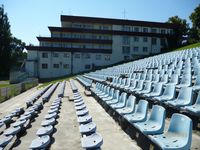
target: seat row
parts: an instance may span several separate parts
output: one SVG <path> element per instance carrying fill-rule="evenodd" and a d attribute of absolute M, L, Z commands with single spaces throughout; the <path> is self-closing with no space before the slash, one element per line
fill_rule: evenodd
<path fill-rule="evenodd" d="M 86 86 L 86 89 L 90 88 L 92 85 L 92 80 L 80 75 L 75 78 L 78 80 L 85 88 Z"/>
<path fill-rule="evenodd" d="M 73 91 L 74 99 L 74 103 L 76 111 L 77 119 L 77 120 L 79 124 L 79 131 L 81 134 L 82 135 L 81 142 L 83 148 L 88 150 L 91 149 L 99 149 L 103 143 L 103 139 L 101 135 L 97 133 L 96 132 L 96 125 L 93 121 L 92 123 L 92 118 L 89 114 L 89 112 L 85 103 L 81 95 L 78 90 L 77 91 Z M 75 85 L 73 80 L 71 80 L 71 87 Z"/>
<path fill-rule="evenodd" d="M 166 111 L 164 107 L 157 105 L 153 105 L 153 106 L 149 114 L 148 112 L 148 101 L 140 99 L 136 105 L 136 97 L 132 95 L 127 97 L 127 93 L 122 91 L 121 95 L 119 90 L 116 90 L 113 95 L 101 90 L 97 85 L 95 88 L 90 88 L 95 97 L 104 108 L 111 114 L 116 117 L 117 115 L 117 120 L 119 120 L 122 127 L 127 131 L 131 131 L 131 136 L 135 138 L 140 146 L 144 149 L 145 142 L 143 141 L 145 138 L 147 143 L 153 143 L 155 147 L 162 149 L 190 149 L 192 140 L 192 120 L 188 117 L 184 115 L 176 113 L 172 115 L 169 127 L 166 132 L 165 125 Z M 143 140 L 139 140 L 138 133 L 143 136 Z M 113 87 L 111 90 L 114 91 Z"/>
<path fill-rule="evenodd" d="M 43 109 L 43 103 L 38 101 L 36 103 L 26 109 L 25 112 L 21 113 L 18 119 L 11 124 L 9 128 L 6 129 L 3 133 L 0 138 L 0 149 L 8 149 L 12 148 L 14 144 L 19 138 L 26 130 L 31 123 L 34 118 L 37 117 L 38 113 Z M 49 88 L 42 96 L 50 90 Z"/>

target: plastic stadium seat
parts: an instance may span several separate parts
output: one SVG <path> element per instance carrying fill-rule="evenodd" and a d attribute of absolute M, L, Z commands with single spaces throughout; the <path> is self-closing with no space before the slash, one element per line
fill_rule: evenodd
<path fill-rule="evenodd" d="M 81 134 L 90 134 L 96 132 L 96 124 L 94 122 L 90 122 L 86 124 L 82 124 L 79 126 L 79 130 Z"/>
<path fill-rule="evenodd" d="M 117 90 L 116 90 L 114 94 L 113 99 L 105 101 L 107 104 L 113 104 L 118 102 L 119 100 L 119 92 L 121 91 Z"/>
<path fill-rule="evenodd" d="M 179 75 L 177 74 L 173 74 L 171 77 L 170 81 L 164 85 L 174 85 L 178 84 Z"/>
<path fill-rule="evenodd" d="M 157 97 L 154 97 L 153 100 L 162 101 L 172 100 L 174 98 L 175 94 L 175 85 L 171 84 L 170 84 L 166 86 L 164 91 L 162 95 Z"/>
<path fill-rule="evenodd" d="M 196 78 L 194 85 L 192 87 L 194 91 L 199 91 L 200 89 L 200 73 Z"/>
<path fill-rule="evenodd" d="M 51 141 L 49 136 L 47 135 L 39 137 L 35 139 L 34 139 L 29 147 L 29 149 L 35 150 L 40 149 L 45 149 L 49 146 Z"/>
<path fill-rule="evenodd" d="M 12 135 L 4 136 L 4 135 L 0 137 L 0 147 L 5 147 L 5 146 L 9 144 L 7 143 L 10 143 L 12 141 L 13 137 Z"/>
<path fill-rule="evenodd" d="M 107 97 L 103 97 L 102 99 L 103 101 L 110 100 L 113 98 L 114 94 L 114 88 L 111 88 L 109 92 L 109 95 Z"/>
<path fill-rule="evenodd" d="M 134 112 L 135 106 L 136 97 L 132 95 L 130 95 L 127 100 L 126 103 L 125 107 L 117 109 L 116 110 L 118 113 L 122 115 L 132 113 Z"/>
<path fill-rule="evenodd" d="M 116 104 L 111 104 L 110 106 L 114 109 L 121 108 L 125 107 L 127 95 L 128 94 L 124 92 L 120 95 L 119 100 Z"/>
<path fill-rule="evenodd" d="M 152 134 L 150 135 L 158 134 L 162 134 L 164 130 L 165 121 L 166 113 L 165 108 L 164 108 L 161 106 L 157 105 L 153 105 L 150 116 L 147 121 L 144 122 L 134 123 L 134 126 L 139 129 L 142 133 L 147 134 Z"/>
<path fill-rule="evenodd" d="M 51 125 L 43 127 L 42 127 L 37 130 L 36 135 L 41 136 L 48 135 L 52 134 L 53 130 L 53 126 Z"/>
<path fill-rule="evenodd" d="M 54 125 L 55 123 L 55 118 L 50 118 L 52 119 L 44 120 L 42 121 L 41 126 L 46 127 L 44 126 Z"/>
<path fill-rule="evenodd" d="M 129 88 L 131 83 L 131 79 L 129 78 L 127 78 L 126 82 L 127 83 L 123 86 L 120 87 L 124 89 L 125 88 Z"/>
<path fill-rule="evenodd" d="M 154 74 L 151 82 L 154 83 L 158 83 L 160 78 L 160 75 L 158 74 Z"/>
<path fill-rule="evenodd" d="M 163 84 L 161 83 L 156 83 L 155 82 L 154 87 L 152 91 L 152 92 L 144 94 L 143 96 L 147 97 L 151 97 L 160 96 L 162 92 Z"/>
<path fill-rule="evenodd" d="M 100 148 L 103 143 L 103 139 L 101 135 L 97 133 L 94 133 L 94 134 L 87 136 L 83 136 L 81 140 L 82 147 L 86 149 L 96 149 Z"/>
<path fill-rule="evenodd" d="M 139 91 L 143 89 L 144 81 L 145 80 L 139 80 L 137 83 L 136 87 L 133 89 L 130 88 L 131 93 L 132 92 Z"/>
<path fill-rule="evenodd" d="M 80 124 L 83 124 L 88 123 L 92 121 L 92 117 L 88 114 L 86 115 L 77 117 L 79 118 L 77 119 Z"/>
<path fill-rule="evenodd" d="M 192 120 L 188 117 L 184 115 L 180 114 L 174 113 L 171 118 L 170 124 L 168 130 L 168 131 L 163 134 L 157 135 L 155 135 L 151 137 L 152 141 L 158 145 L 161 149 L 166 150 L 185 150 L 189 150 L 191 146 L 192 138 Z"/>
<path fill-rule="evenodd" d="M 109 95 L 110 87 L 109 85 L 106 89 L 105 93 L 101 95 L 99 95 L 99 98 L 103 99 L 101 98 L 106 97 Z"/>
<path fill-rule="evenodd" d="M 124 117 L 125 119 L 132 123 L 136 122 L 140 122 L 145 121 L 147 117 L 148 103 L 146 100 L 140 100 L 138 104 L 134 113 L 129 114 L 125 114 Z"/>
<path fill-rule="evenodd" d="M 131 91 L 136 88 L 137 82 L 137 80 L 132 80 L 130 86 L 131 87 L 126 87 L 123 89 Z"/>
<path fill-rule="evenodd" d="M 192 87 L 182 87 L 179 92 L 178 97 L 174 100 L 169 101 L 165 102 L 167 105 L 173 106 L 178 108 L 178 107 L 190 105 L 192 104 Z"/>
<path fill-rule="evenodd" d="M 159 83 L 165 84 L 168 83 L 168 74 L 165 74 L 161 76 L 160 74 L 161 78 Z"/>
<path fill-rule="evenodd" d="M 55 118 L 56 120 L 57 114 L 55 111 L 54 113 L 52 113 L 45 115 L 45 117 L 43 118 L 48 119 Z"/>
<path fill-rule="evenodd" d="M 3 134 L 7 136 L 11 135 L 15 135 L 21 131 L 21 127 L 19 126 L 15 127 L 9 127 L 9 128 L 5 130 Z"/>
<path fill-rule="evenodd" d="M 76 111 L 76 115 L 79 116 L 83 116 L 89 113 L 88 109 L 86 108 L 78 111 Z"/>
<path fill-rule="evenodd" d="M 146 82 L 145 80 L 145 84 L 143 90 L 139 91 L 136 91 L 137 94 L 142 94 L 149 93 L 150 92 L 152 87 L 152 83 L 150 82 Z"/>
<path fill-rule="evenodd" d="M 188 75 L 184 75 L 181 80 L 180 84 L 176 85 L 176 88 L 179 88 L 191 86 L 192 83 L 191 74 L 186 74 Z"/>
<path fill-rule="evenodd" d="M 189 106 L 185 106 L 183 109 L 194 115 L 198 117 L 200 117 L 200 93 L 199 91 L 197 98 L 195 102 L 195 104 Z"/>

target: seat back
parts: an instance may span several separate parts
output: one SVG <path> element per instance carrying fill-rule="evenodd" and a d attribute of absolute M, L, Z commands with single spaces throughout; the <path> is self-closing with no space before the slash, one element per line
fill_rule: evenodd
<path fill-rule="evenodd" d="M 154 87 L 152 92 L 160 93 L 161 95 L 163 84 L 161 83 L 156 83 L 154 86 Z"/>
<path fill-rule="evenodd" d="M 151 88 L 152 82 L 146 82 L 144 88 L 144 90 L 150 90 Z"/>
<path fill-rule="evenodd" d="M 110 86 L 107 86 L 105 93 L 105 94 L 109 94 L 110 88 Z"/>
<path fill-rule="evenodd" d="M 127 93 L 126 92 L 122 92 L 119 98 L 119 103 L 125 103 L 127 97 Z"/>
<path fill-rule="evenodd" d="M 138 104 L 136 109 L 136 113 L 148 114 L 147 113 L 148 107 L 148 101 L 144 100 L 140 100 Z"/>
<path fill-rule="evenodd" d="M 171 79 L 169 83 L 172 83 L 177 84 L 178 82 L 178 76 L 180 75 L 176 74 L 173 74 L 171 77 Z"/>
<path fill-rule="evenodd" d="M 197 85 L 200 86 L 200 73 L 196 78 L 194 85 L 197 86 Z"/>
<path fill-rule="evenodd" d="M 109 92 L 109 96 L 112 97 L 114 96 L 114 88 L 111 88 Z"/>
<path fill-rule="evenodd" d="M 143 86 L 144 81 L 143 80 L 139 80 L 137 83 L 136 88 L 142 88 Z"/>
<path fill-rule="evenodd" d="M 130 78 L 127 78 L 126 81 L 125 86 L 130 86 L 130 82 L 131 82 Z"/>
<path fill-rule="evenodd" d="M 175 94 L 175 85 L 167 85 L 163 93 L 164 96 L 171 96 L 169 97 L 174 98 Z"/>
<path fill-rule="evenodd" d="M 169 75 L 165 74 L 161 76 L 161 78 L 160 82 L 165 83 L 169 82 L 168 81 L 168 76 Z"/>
<path fill-rule="evenodd" d="M 115 90 L 113 99 L 118 99 L 119 97 L 120 90 L 119 92 L 119 90 Z"/>
<path fill-rule="evenodd" d="M 200 92 L 199 90 L 198 94 L 195 104 L 198 105 L 200 105 Z"/>
<path fill-rule="evenodd" d="M 136 97 L 132 95 L 130 95 L 127 100 L 126 103 L 126 107 L 131 108 L 133 108 L 133 111 L 135 107 Z"/>
<path fill-rule="evenodd" d="M 162 126 L 162 130 L 164 130 L 164 126 L 165 124 L 164 121 L 165 123 L 166 112 L 165 108 L 161 106 L 157 105 L 153 105 L 149 119 L 150 120 L 155 122 Z"/>
<path fill-rule="evenodd" d="M 153 77 L 152 81 L 155 82 L 159 82 L 159 74 L 154 74 Z"/>
<path fill-rule="evenodd" d="M 171 118 L 171 119 L 168 131 L 166 132 L 169 132 L 177 134 L 183 136 L 183 138 L 187 145 L 187 148 L 185 149 L 190 149 L 192 140 L 192 120 L 188 117 L 182 114 L 174 113 Z"/>
<path fill-rule="evenodd" d="M 192 87 L 182 87 L 179 92 L 177 99 L 178 100 L 186 101 L 190 103 L 188 104 L 192 104 Z"/>
<path fill-rule="evenodd" d="M 191 74 L 185 74 L 187 75 L 183 75 L 181 82 L 181 84 L 188 84 L 190 86 L 192 82 L 191 78 Z"/>

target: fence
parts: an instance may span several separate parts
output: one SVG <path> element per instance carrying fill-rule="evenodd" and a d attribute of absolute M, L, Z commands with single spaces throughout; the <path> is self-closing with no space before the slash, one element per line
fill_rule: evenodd
<path fill-rule="evenodd" d="M 8 99 L 21 93 L 37 85 L 38 85 L 38 79 L 30 79 L 32 80 L 25 81 L 17 84 L 11 85 L 8 87 L 6 87 L 0 88 L 0 102 L 2 102 Z"/>

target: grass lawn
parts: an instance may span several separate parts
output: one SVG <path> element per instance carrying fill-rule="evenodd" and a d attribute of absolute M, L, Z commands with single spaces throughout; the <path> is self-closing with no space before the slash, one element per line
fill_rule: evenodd
<path fill-rule="evenodd" d="M 191 48 L 200 47 L 200 42 L 198 43 L 197 43 L 189 45 L 182 47 L 179 48 L 174 51 L 178 50 L 182 50 Z"/>

